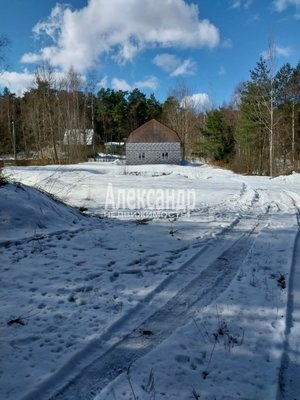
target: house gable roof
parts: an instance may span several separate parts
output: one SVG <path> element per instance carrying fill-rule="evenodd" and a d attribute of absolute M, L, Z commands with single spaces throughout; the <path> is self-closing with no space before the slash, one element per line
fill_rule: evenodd
<path fill-rule="evenodd" d="M 130 133 L 127 139 L 127 143 L 155 143 L 180 142 L 180 139 L 177 133 L 165 125 L 161 123 L 154 119 L 152 119 L 139 127 Z"/>

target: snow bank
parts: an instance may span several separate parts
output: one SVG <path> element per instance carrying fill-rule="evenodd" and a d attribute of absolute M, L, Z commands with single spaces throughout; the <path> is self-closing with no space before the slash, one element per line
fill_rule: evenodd
<path fill-rule="evenodd" d="M 0 186 L 0 241 L 16 240 L 31 237 L 38 235 L 66 229 L 75 228 L 79 220 L 83 219 L 78 211 L 50 197 L 34 188 L 19 184 L 8 183 L 4 185 Z"/>

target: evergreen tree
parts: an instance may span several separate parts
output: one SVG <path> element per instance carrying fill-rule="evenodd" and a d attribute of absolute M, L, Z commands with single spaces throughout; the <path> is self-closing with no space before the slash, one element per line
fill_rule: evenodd
<path fill-rule="evenodd" d="M 224 114 L 226 110 L 222 109 L 218 109 L 207 113 L 205 125 L 202 131 L 205 140 L 204 145 L 205 152 L 207 156 L 215 161 L 221 161 L 227 163 L 229 162 L 234 152 L 234 142 L 233 127 L 229 124 L 225 122 Z"/>
<path fill-rule="evenodd" d="M 15 94 L 10 92 L 8 88 L 4 88 L 3 92 L 0 96 L 0 148 L 3 153 L 15 153 L 16 150 L 20 149 L 20 143 L 19 124 L 17 123 L 19 119 L 20 109 L 20 105 L 19 98 L 17 98 Z"/>
<path fill-rule="evenodd" d="M 250 79 L 246 84 L 242 95 L 240 112 L 245 114 L 239 117 L 243 124 L 247 123 L 249 129 L 249 122 L 255 123 L 253 128 L 257 131 L 251 133 L 253 141 L 247 142 L 253 144 L 259 151 L 253 154 L 260 161 L 257 165 L 257 170 L 261 173 L 267 173 L 272 176 L 274 171 L 274 158 L 275 128 L 278 124 L 277 114 L 275 114 L 276 100 L 276 83 L 274 75 L 274 68 L 273 49 L 271 46 L 267 60 L 261 57 L 257 63 L 256 67 L 250 71 Z M 268 151 L 266 153 L 266 143 Z"/>
<path fill-rule="evenodd" d="M 148 112 L 148 107 L 147 102 L 146 95 L 141 92 L 136 88 L 129 94 L 128 99 L 128 108 L 129 124 L 130 132 L 146 122 L 150 119 Z"/>
<path fill-rule="evenodd" d="M 293 72 L 290 83 L 291 90 L 292 96 L 291 95 L 292 107 L 292 163 L 294 170 L 298 161 L 299 163 L 300 143 L 300 62 L 299 62 Z"/>
<path fill-rule="evenodd" d="M 235 167 L 238 172 L 250 174 L 256 173 L 262 175 L 268 166 L 265 164 L 267 148 L 266 138 L 263 127 L 256 115 L 255 103 L 252 99 L 256 96 L 255 87 L 250 86 L 248 85 L 246 89 L 242 94 L 237 120 L 234 136 L 236 145 L 235 162 Z"/>
<path fill-rule="evenodd" d="M 279 118 L 277 144 L 278 156 L 281 160 L 282 167 L 287 168 L 290 162 L 294 166 L 295 158 L 294 144 L 295 142 L 295 105 L 294 86 L 293 81 L 294 71 L 290 64 L 286 63 L 281 67 L 276 76 L 276 105 Z"/>

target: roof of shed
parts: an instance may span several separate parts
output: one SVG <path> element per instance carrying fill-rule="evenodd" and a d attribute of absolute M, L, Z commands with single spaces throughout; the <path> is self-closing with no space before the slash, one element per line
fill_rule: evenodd
<path fill-rule="evenodd" d="M 180 139 L 177 133 L 165 125 L 161 123 L 154 119 L 152 119 L 130 133 L 127 139 L 127 143 L 157 143 L 176 142 L 180 143 Z"/>

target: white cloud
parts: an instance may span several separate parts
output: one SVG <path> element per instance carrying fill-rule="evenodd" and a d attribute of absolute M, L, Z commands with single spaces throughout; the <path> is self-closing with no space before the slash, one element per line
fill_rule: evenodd
<path fill-rule="evenodd" d="M 26 70 L 23 71 L 25 72 L 12 72 L 4 71 L 4 72 L 0 74 L 0 86 L 4 88 L 5 87 L 9 88 L 10 92 L 14 93 L 19 96 L 20 96 L 31 87 L 35 79 L 35 75 L 31 73 L 30 73 Z"/>
<path fill-rule="evenodd" d="M 274 55 L 278 55 L 277 56 L 286 58 L 290 57 L 293 53 L 294 52 L 292 48 L 288 46 L 289 47 L 281 47 L 276 45 L 274 48 Z M 267 50 L 266 50 L 262 53 L 262 57 L 266 59 L 268 59 L 269 55 L 269 51 Z"/>
<path fill-rule="evenodd" d="M 26 63 L 34 63 L 32 64 L 39 63 L 41 60 L 41 56 L 39 54 L 31 53 L 25 53 L 21 58 L 21 62 Z"/>
<path fill-rule="evenodd" d="M 171 74 L 172 77 L 175 77 L 185 75 L 191 75 L 195 74 L 196 70 L 196 64 L 193 60 L 189 59 L 187 59 L 183 61 L 183 63 L 178 66 Z"/>
<path fill-rule="evenodd" d="M 142 81 L 138 81 L 135 83 L 135 87 L 137 87 L 140 89 L 148 89 L 153 90 L 153 91 L 157 89 L 158 85 L 158 79 L 155 77 L 152 76 Z"/>
<path fill-rule="evenodd" d="M 59 4 L 57 4 L 52 10 L 50 15 L 48 18 L 47 22 L 43 22 L 41 21 L 35 25 L 32 31 L 37 37 L 43 34 L 47 37 L 47 36 L 54 41 L 54 42 L 58 40 L 59 38 L 60 29 L 59 28 L 62 20 L 65 7 Z"/>
<path fill-rule="evenodd" d="M 274 8 L 275 6 L 276 11 L 281 12 L 283 11 L 290 6 L 295 6 L 297 10 L 300 10 L 300 0 L 274 0 L 273 2 Z"/>
<path fill-rule="evenodd" d="M 45 38 L 50 42 L 36 54 L 25 54 L 22 62 L 37 62 L 47 59 L 52 65 L 66 70 L 72 65 L 77 71 L 81 72 L 94 65 L 97 60 L 104 55 L 108 55 L 121 64 L 131 60 L 141 51 L 147 48 L 155 46 L 165 48 L 199 48 L 203 47 L 214 48 L 220 43 L 219 31 L 208 19 L 200 19 L 198 7 L 193 4 L 189 4 L 184 0 L 155 1 L 151 0 L 90 0 L 87 6 L 79 10 L 73 11 L 69 8 L 56 4 L 47 20 L 40 22 L 32 29 L 37 38 Z"/>
<path fill-rule="evenodd" d="M 222 47 L 225 48 L 232 48 L 233 44 L 233 43 L 232 39 L 228 38 L 225 38 L 222 43 Z"/>
<path fill-rule="evenodd" d="M 106 76 L 104 76 L 101 80 L 97 82 L 96 87 L 100 89 L 103 88 L 107 88 L 108 86 L 108 77 Z"/>
<path fill-rule="evenodd" d="M 153 60 L 152 60 L 154 64 L 162 69 L 167 72 L 172 72 L 179 66 L 181 62 L 179 58 L 175 55 L 166 53 L 162 53 L 155 56 Z"/>
<path fill-rule="evenodd" d="M 288 57 L 292 55 L 293 53 L 293 51 L 291 47 L 287 47 L 283 48 L 285 47 L 276 46 L 275 50 L 277 55 L 280 56 L 284 57 Z"/>
<path fill-rule="evenodd" d="M 17 72 L 5 71 L 0 74 L 0 87 L 7 87 L 11 92 L 17 94 L 15 95 L 21 96 L 27 91 L 36 86 L 37 77 L 38 71 L 32 73 L 25 69 L 23 72 Z M 52 71 L 51 75 L 53 79 L 53 85 L 60 85 L 66 78 L 65 73 L 57 71 Z M 86 76 L 82 75 L 80 77 L 83 83 L 86 82 Z M 41 75 L 39 75 L 43 80 L 43 73 L 41 69 Z"/>
<path fill-rule="evenodd" d="M 196 93 L 192 95 L 184 97 L 182 101 L 182 106 L 186 108 L 190 108 L 195 110 L 198 112 L 204 112 L 212 109 L 213 107 L 213 103 L 208 94 L 206 93 Z"/>
<path fill-rule="evenodd" d="M 140 89 L 145 89 L 156 90 L 158 86 L 158 81 L 156 77 L 151 76 L 142 81 L 137 81 L 132 84 L 129 84 L 126 80 L 117 78 L 113 78 L 111 82 L 112 89 L 117 90 L 127 91 L 131 91 L 136 88 Z"/>
<path fill-rule="evenodd" d="M 130 86 L 130 85 L 126 80 L 117 78 L 113 78 L 111 83 L 112 89 L 117 90 L 127 91 L 131 91 L 132 90 L 132 86 Z"/>
<path fill-rule="evenodd" d="M 234 0 L 232 3 L 232 8 L 239 8 L 243 7 L 247 9 L 251 5 L 252 1 L 253 0 Z"/>
<path fill-rule="evenodd" d="M 193 75 L 196 71 L 196 63 L 191 59 L 187 59 L 183 61 L 176 56 L 168 53 L 165 53 L 156 55 L 152 61 L 156 65 L 162 69 L 170 74 L 170 76 L 175 77 L 183 75 Z"/>
<path fill-rule="evenodd" d="M 222 76 L 226 74 L 226 71 L 224 67 L 222 66 L 219 68 L 218 75 Z"/>
<path fill-rule="evenodd" d="M 256 22 L 260 21 L 260 17 L 261 18 L 259 13 L 255 13 L 257 14 L 253 14 L 247 21 L 248 24 L 256 23 Z"/>

